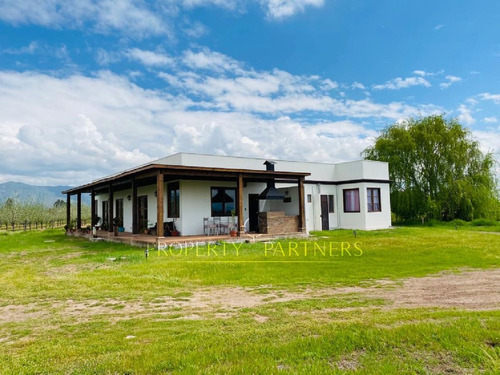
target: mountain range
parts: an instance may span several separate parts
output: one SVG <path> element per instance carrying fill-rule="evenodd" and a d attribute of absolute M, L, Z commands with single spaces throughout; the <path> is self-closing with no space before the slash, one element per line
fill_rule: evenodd
<path fill-rule="evenodd" d="M 61 192 L 72 187 L 70 186 L 39 186 L 16 182 L 6 182 L 4 183 L 0 183 L 0 204 L 5 202 L 6 199 L 11 198 L 24 202 L 25 201 L 32 201 L 45 204 L 43 205 L 51 206 L 59 199 L 66 201 L 66 195 L 63 195 Z M 82 203 L 85 204 L 90 205 L 90 196 L 87 194 L 82 194 Z M 72 197 L 72 201 L 77 198 L 76 197 Z"/>

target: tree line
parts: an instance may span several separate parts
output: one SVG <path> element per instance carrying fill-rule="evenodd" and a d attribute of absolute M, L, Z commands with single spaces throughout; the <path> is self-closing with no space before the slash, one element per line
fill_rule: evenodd
<path fill-rule="evenodd" d="M 366 160 L 388 161 L 391 184 L 391 207 L 397 221 L 425 220 L 434 219 L 448 221 L 458 219 L 469 221 L 480 218 L 500 220 L 500 212 L 499 193 L 495 173 L 496 161 L 491 152 L 485 153 L 481 152 L 479 144 L 472 136 L 470 130 L 461 125 L 456 118 L 447 119 L 442 114 L 425 117 L 408 119 L 391 125 L 384 129 L 373 145 L 362 152 Z"/>
<path fill-rule="evenodd" d="M 8 230 L 21 230 L 42 229 L 52 227 L 61 227 L 66 225 L 66 202 L 60 199 L 55 202 L 52 206 L 47 206 L 41 203 L 34 201 L 24 201 L 14 198 L 9 198 L 0 205 L 0 223 L 1 229 Z M 82 204 L 81 209 L 82 226 L 90 225 L 91 217 L 91 210 L 90 206 Z M 72 204 L 71 207 L 72 226 L 76 226 L 76 213 L 77 209 L 76 204 Z"/>

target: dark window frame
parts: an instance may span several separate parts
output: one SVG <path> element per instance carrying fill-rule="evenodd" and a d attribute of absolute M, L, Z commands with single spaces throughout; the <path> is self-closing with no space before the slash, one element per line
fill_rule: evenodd
<path fill-rule="evenodd" d="M 359 188 L 352 188 L 350 189 L 343 189 L 343 207 L 344 213 L 359 213 L 361 212 L 360 197 L 359 192 Z M 358 210 L 347 210 L 346 203 L 346 192 L 357 191 L 358 205 Z"/>
<path fill-rule="evenodd" d="M 327 195 L 328 199 L 328 211 L 329 213 L 333 213 L 335 212 L 334 207 L 335 207 L 334 200 L 334 195 Z"/>
<path fill-rule="evenodd" d="M 312 203 L 312 194 L 307 194 L 306 200 L 307 198 L 307 203 Z"/>
<path fill-rule="evenodd" d="M 103 200 L 102 203 L 102 212 L 101 225 L 110 223 L 109 222 L 109 200 Z"/>
<path fill-rule="evenodd" d="M 369 187 L 368 189 L 367 187 L 367 211 L 370 212 L 380 212 L 382 211 L 381 202 L 380 188 Z M 374 205 L 376 204 L 374 201 L 374 196 L 373 191 L 378 191 L 378 209 L 374 209 Z"/>
<path fill-rule="evenodd" d="M 234 203 L 234 208 L 236 211 L 237 201 L 237 194 L 236 189 L 235 187 L 213 186 L 210 189 L 210 195 L 211 203 L 210 201 L 211 211 L 211 217 L 228 217 L 232 216 L 231 211 L 226 209 L 226 204 L 230 203 Z M 221 203 L 222 205 L 221 213 L 219 214 L 214 212 L 213 207 L 213 192 L 214 188 L 219 190 L 217 194 L 221 192 L 221 193 L 223 197 L 227 190 L 230 190 L 234 191 L 234 202 L 215 202 L 217 203 Z"/>
<path fill-rule="evenodd" d="M 180 186 L 179 181 L 175 181 L 177 182 L 172 182 L 167 184 L 167 217 L 172 218 L 180 218 Z M 172 193 L 174 194 L 172 197 Z"/>
<path fill-rule="evenodd" d="M 117 198 L 115 201 L 115 211 L 116 213 L 115 218 L 116 216 L 119 220 L 119 226 L 122 227 L 123 227 L 123 222 L 124 210 L 123 203 L 124 199 L 122 198 Z"/>

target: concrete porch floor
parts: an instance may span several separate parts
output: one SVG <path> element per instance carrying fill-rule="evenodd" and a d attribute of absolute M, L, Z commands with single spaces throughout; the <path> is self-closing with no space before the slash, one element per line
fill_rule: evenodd
<path fill-rule="evenodd" d="M 116 237 L 113 232 L 98 230 L 95 239 L 92 234 L 77 233 L 79 232 L 68 233 L 68 235 L 86 238 L 93 241 L 100 241 L 126 243 L 133 246 L 144 247 L 151 246 L 155 248 L 159 242 L 165 246 L 174 245 L 202 243 L 229 242 L 258 242 L 267 241 L 272 239 L 293 238 L 300 238 L 307 237 L 308 233 L 299 232 L 276 234 L 245 233 L 244 235 L 235 237 L 228 235 L 199 235 L 179 236 L 157 237 L 153 235 L 139 234 L 134 234 L 127 232 L 119 232 Z"/>

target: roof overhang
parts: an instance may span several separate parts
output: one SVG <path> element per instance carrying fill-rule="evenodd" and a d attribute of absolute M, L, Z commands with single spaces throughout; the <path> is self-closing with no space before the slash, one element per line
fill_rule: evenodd
<path fill-rule="evenodd" d="M 161 173 L 165 175 L 173 175 L 182 178 L 223 178 L 236 179 L 240 176 L 247 181 L 268 181 L 273 180 L 279 183 L 280 181 L 287 182 L 310 176 L 310 173 L 300 172 L 254 170 L 248 169 L 220 168 L 172 165 L 152 164 L 125 171 L 111 176 L 96 180 L 90 183 L 69 189 L 62 192 L 64 194 L 89 193 L 93 189 L 122 184 L 129 183 L 133 180 L 139 180 L 153 177 Z"/>

